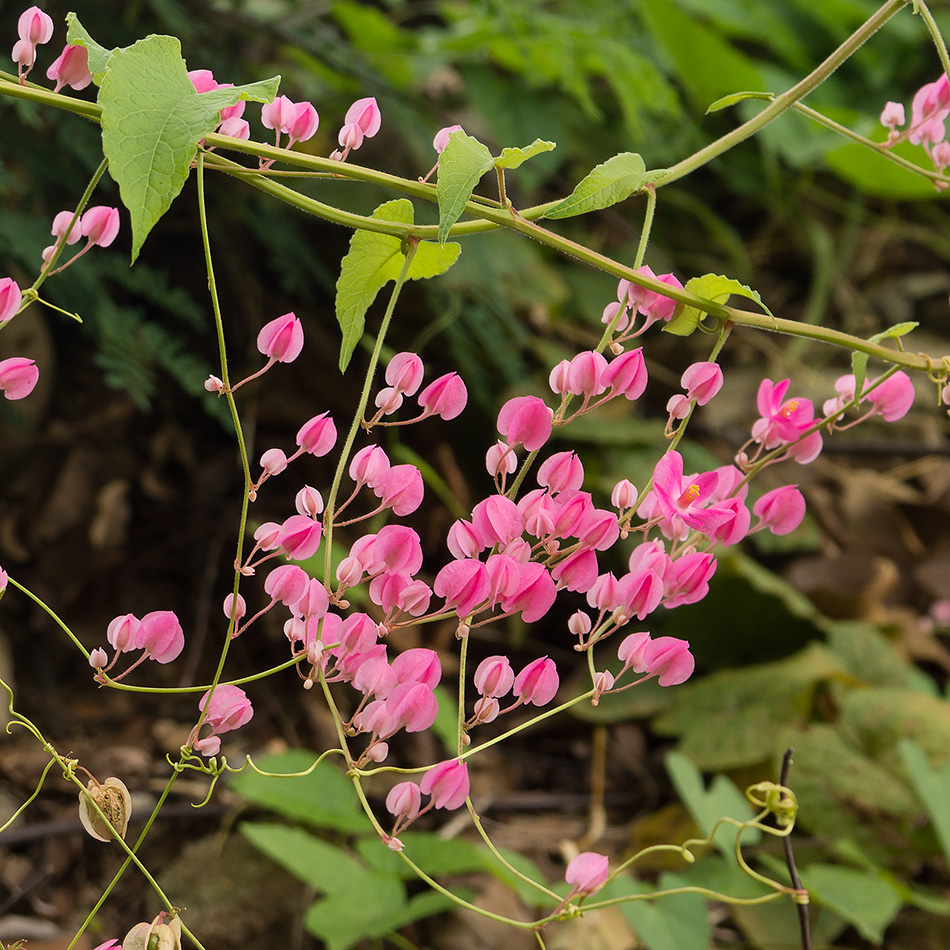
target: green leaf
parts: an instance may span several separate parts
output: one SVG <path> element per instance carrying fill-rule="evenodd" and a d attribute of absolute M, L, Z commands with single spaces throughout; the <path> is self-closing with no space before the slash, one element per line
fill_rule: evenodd
<path fill-rule="evenodd" d="M 263 772 L 286 773 L 275 777 L 260 775 L 249 768 L 231 778 L 231 787 L 247 800 L 261 807 L 271 809 L 291 819 L 303 821 L 315 826 L 334 828 L 341 831 L 354 832 L 365 830 L 366 820 L 351 781 L 329 761 L 323 760 L 309 775 L 291 777 L 291 773 L 305 772 L 316 761 L 317 753 L 295 749 L 259 758 L 255 763 Z"/>
<path fill-rule="evenodd" d="M 67 31 L 67 44 L 83 46 L 87 49 L 88 57 L 88 67 L 93 76 L 93 80 L 97 86 L 101 86 L 103 76 L 108 68 L 110 58 L 114 50 L 108 50 L 93 40 L 80 22 L 76 14 L 71 12 L 66 15 Z"/>
<path fill-rule="evenodd" d="M 364 331 L 366 313 L 379 291 L 388 281 L 396 279 L 401 271 L 405 258 L 402 242 L 395 236 L 358 229 L 351 238 L 349 250 L 341 264 L 341 271 L 336 287 L 336 317 L 343 333 L 339 363 L 341 372 L 345 370 Z M 407 279 L 423 279 L 437 276 L 447 271 L 458 258 L 461 248 L 457 243 L 438 245 L 431 242 L 421 241 L 407 275 Z M 414 208 L 408 199 L 397 199 L 380 205 L 373 213 L 374 218 L 412 225 Z"/>
<path fill-rule="evenodd" d="M 855 351 L 852 355 L 852 373 L 855 378 L 855 393 L 862 393 L 866 380 L 869 354 L 859 351 Z"/>
<path fill-rule="evenodd" d="M 774 98 L 773 94 L 767 92 L 749 91 L 741 91 L 724 96 L 714 102 L 707 108 L 706 113 L 710 114 L 728 108 L 744 100 L 751 99 L 770 100 Z"/>
<path fill-rule="evenodd" d="M 408 908 L 404 886 L 397 877 L 370 871 L 365 872 L 357 887 L 344 892 L 338 892 L 317 901 L 309 907 L 304 916 L 304 925 L 307 931 L 323 941 L 328 950 L 346 950 L 365 938 L 381 937 L 403 925 Z"/>
<path fill-rule="evenodd" d="M 556 146 L 555 142 L 545 141 L 538 138 L 529 146 L 522 148 L 507 147 L 502 150 L 501 155 L 494 159 L 494 168 L 499 169 L 513 169 L 519 167 L 522 163 L 538 154 L 553 150 Z"/>
<path fill-rule="evenodd" d="M 835 865 L 815 863 L 802 870 L 801 875 L 803 883 L 817 902 L 829 908 L 853 925 L 864 938 L 878 945 L 882 942 L 885 929 L 894 920 L 902 905 L 901 898 L 893 888 L 872 871 L 860 871 Z"/>
<path fill-rule="evenodd" d="M 439 210 L 438 242 L 444 244 L 451 228 L 459 218 L 475 187 L 486 172 L 493 167 L 495 160 L 487 147 L 461 130 L 450 134 L 448 143 L 438 159 L 437 197 Z"/>
<path fill-rule="evenodd" d="M 545 217 L 552 219 L 564 218 L 606 208 L 628 197 L 641 189 L 645 184 L 658 180 L 659 172 L 648 172 L 641 156 L 637 153 L 623 152 L 598 165 L 578 184 L 570 195 L 545 213 Z"/>
<path fill-rule="evenodd" d="M 725 304 L 731 295 L 738 295 L 751 299 L 762 307 L 769 316 L 774 316 L 762 301 L 759 293 L 736 280 L 713 274 L 709 274 L 690 279 L 685 286 L 686 290 L 719 304 Z M 695 330 L 706 311 L 687 305 L 663 328 L 667 332 L 681 336 L 688 336 Z"/>
<path fill-rule="evenodd" d="M 950 764 L 945 764 L 937 769 L 932 768 L 922 748 L 911 739 L 902 739 L 899 744 L 901 758 L 910 776 L 914 789 L 926 808 L 948 864 L 950 866 Z"/>
<path fill-rule="evenodd" d="M 124 205 L 130 210 L 133 231 L 132 262 L 136 259 L 148 234 L 184 186 L 201 137 L 213 132 L 219 121 L 219 109 L 242 99 L 268 103 L 276 93 L 280 77 L 261 82 L 198 95 L 188 77 L 178 39 L 167 36 L 151 36 L 126 48 L 112 51 L 97 100 L 102 108 L 102 142 L 111 177 L 117 182 Z"/>
<path fill-rule="evenodd" d="M 621 913 L 649 950 L 707 950 L 711 937 L 711 923 L 704 899 L 701 895 L 687 893 L 662 897 L 655 901 L 639 900 L 626 901 L 617 905 Z M 650 894 L 654 889 L 645 883 L 621 876 L 610 882 L 596 897 L 609 899 L 634 894 Z M 659 878 L 657 891 L 685 886 L 690 883 L 685 877 L 665 872 Z"/>
<path fill-rule="evenodd" d="M 897 339 L 907 334 L 919 326 L 919 322 L 907 321 L 892 326 L 869 338 L 869 342 L 874 343 L 879 343 L 885 339 L 892 338 Z"/>
<path fill-rule="evenodd" d="M 687 757 L 677 752 L 669 752 L 663 761 L 677 792 L 705 836 L 710 835 L 717 822 L 725 816 L 744 821 L 755 815 L 751 805 L 731 780 L 723 775 L 717 775 L 707 790 L 699 771 Z M 737 829 L 733 826 L 726 824 L 717 829 L 713 842 L 727 860 L 736 863 L 735 844 Z M 742 845 L 758 843 L 762 835 L 756 829 L 746 829 L 742 833 Z"/>
<path fill-rule="evenodd" d="M 252 844 L 294 875 L 320 892 L 330 894 L 358 893 L 368 875 L 381 876 L 378 872 L 368 870 L 348 853 L 320 839 L 300 828 L 270 823 L 243 822 L 239 830 Z"/>

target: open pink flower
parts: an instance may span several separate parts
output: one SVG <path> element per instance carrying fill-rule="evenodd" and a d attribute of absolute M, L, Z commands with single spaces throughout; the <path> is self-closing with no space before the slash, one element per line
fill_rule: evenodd
<path fill-rule="evenodd" d="M 345 115 L 344 122 L 338 137 L 339 144 L 346 150 L 358 149 L 365 138 L 373 137 L 378 131 L 381 125 L 381 114 L 376 100 L 373 96 L 357 100 L 352 104 Z"/>
<path fill-rule="evenodd" d="M 552 412 L 540 398 L 532 396 L 510 398 L 502 407 L 498 415 L 497 424 L 498 431 L 504 436 L 509 445 L 523 444 L 526 450 L 531 452 L 541 448 L 551 436 L 552 428 Z"/>
<path fill-rule="evenodd" d="M 88 246 L 97 245 L 103 247 L 111 245 L 118 233 L 120 225 L 120 216 L 117 208 L 105 206 L 95 206 L 88 209 L 81 217 L 79 226 L 82 236 L 87 237 Z"/>
<path fill-rule="evenodd" d="M 512 689 L 514 694 L 521 703 L 541 706 L 545 705 L 553 699 L 559 687 L 559 678 L 554 661 L 547 657 L 541 657 L 527 665 L 515 678 Z"/>
<path fill-rule="evenodd" d="M 136 633 L 135 647 L 145 649 L 150 659 L 162 664 L 170 663 L 180 655 L 184 645 L 184 637 L 181 625 L 174 611 L 152 611 L 143 617 Z"/>
<path fill-rule="evenodd" d="M 654 492 L 657 504 L 664 518 L 669 520 L 674 537 L 684 540 L 690 527 L 707 535 L 729 518 L 728 513 L 714 509 L 703 509 L 703 505 L 718 485 L 719 476 L 714 472 L 701 473 L 686 480 L 683 475 L 683 458 L 676 450 L 666 453 L 657 464 L 654 474 Z"/>

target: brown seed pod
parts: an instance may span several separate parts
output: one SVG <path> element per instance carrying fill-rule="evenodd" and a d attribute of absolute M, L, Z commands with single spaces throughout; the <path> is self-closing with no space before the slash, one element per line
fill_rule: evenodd
<path fill-rule="evenodd" d="M 90 778 L 85 792 L 79 793 L 79 815 L 84 828 L 90 835 L 98 840 L 108 842 L 114 838 L 113 829 L 118 836 L 124 839 L 131 814 L 131 796 L 125 784 L 117 777 L 109 777 L 102 784 Z M 89 801 L 90 796 L 109 820 L 109 825 L 103 820 Z"/>
<path fill-rule="evenodd" d="M 160 914 L 151 923 L 143 922 L 136 925 L 131 929 L 122 942 L 123 950 L 181 950 L 181 923 L 179 917 L 172 918 L 168 924 L 162 922 L 164 914 Z"/>

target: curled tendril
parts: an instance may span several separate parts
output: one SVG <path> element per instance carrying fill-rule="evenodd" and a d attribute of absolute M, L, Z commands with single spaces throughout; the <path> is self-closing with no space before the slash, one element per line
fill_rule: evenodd
<path fill-rule="evenodd" d="M 797 816 L 798 806 L 795 794 L 787 787 L 770 782 L 761 782 L 746 789 L 745 794 L 747 799 L 755 806 L 774 816 L 776 822 L 780 828 L 790 831 L 794 824 Z"/>

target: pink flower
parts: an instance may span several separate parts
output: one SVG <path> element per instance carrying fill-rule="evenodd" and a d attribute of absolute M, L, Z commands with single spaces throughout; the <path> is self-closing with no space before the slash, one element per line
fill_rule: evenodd
<path fill-rule="evenodd" d="M 120 221 L 118 209 L 105 206 L 95 206 L 85 211 L 80 220 L 80 229 L 82 236 L 87 237 L 88 245 L 108 246 L 113 242 L 119 231 Z"/>
<path fill-rule="evenodd" d="M 22 303 L 22 294 L 18 285 L 12 278 L 1 278 L 0 283 L 0 323 L 5 322 L 13 318 L 19 310 Z"/>
<path fill-rule="evenodd" d="M 82 90 L 92 82 L 93 78 L 88 66 L 88 51 L 84 46 L 74 45 L 67 45 L 61 54 L 47 70 L 47 78 L 55 82 L 54 92 L 59 92 L 63 85 L 68 85 L 76 91 Z"/>
<path fill-rule="evenodd" d="M 421 358 L 416 354 L 408 352 L 402 352 L 397 354 L 390 360 L 385 373 L 386 382 L 399 393 L 408 396 L 414 396 L 419 389 L 424 375 L 424 368 Z"/>
<path fill-rule="evenodd" d="M 579 490 L 583 484 L 584 474 L 583 465 L 574 451 L 564 451 L 551 456 L 541 464 L 537 474 L 538 484 L 549 489 L 553 494 L 566 490 Z"/>
<path fill-rule="evenodd" d="M 524 529 L 522 515 L 515 503 L 504 495 L 492 495 L 477 504 L 473 512 L 472 519 L 474 530 L 485 546 L 497 544 L 503 545 L 521 536 Z"/>
<path fill-rule="evenodd" d="M 678 304 L 674 299 L 652 291 L 630 282 L 628 293 L 628 301 L 632 309 L 644 315 L 646 319 L 638 334 L 655 322 L 662 320 L 668 322 L 672 317 Z M 645 265 L 639 268 L 637 273 L 645 276 L 652 277 L 672 287 L 683 290 L 683 285 L 672 273 L 661 275 L 655 275 L 651 268 Z"/>
<path fill-rule="evenodd" d="M 524 396 L 511 399 L 503 405 L 498 416 L 497 429 L 510 445 L 521 443 L 529 453 L 540 449 L 550 437 L 552 430 L 552 412 L 540 398 L 533 396 Z"/>
<path fill-rule="evenodd" d="M 517 466 L 517 460 L 515 454 L 507 443 L 499 440 L 486 452 L 486 469 L 491 476 L 503 476 L 513 473 Z"/>
<path fill-rule="evenodd" d="M 479 664 L 474 676 L 474 685 L 480 694 L 487 697 L 500 697 L 506 695 L 512 687 L 514 680 L 514 674 L 507 657 L 498 655 L 488 657 Z"/>
<path fill-rule="evenodd" d="M 310 486 L 306 485 L 298 491 L 295 497 L 295 507 L 298 513 L 316 520 L 324 509 L 324 502 L 320 492 Z"/>
<path fill-rule="evenodd" d="M 373 96 L 357 100 L 352 104 L 345 115 L 344 124 L 339 134 L 338 143 L 345 149 L 358 149 L 365 138 L 373 137 L 379 130 L 381 123 L 381 114 L 376 100 Z"/>
<path fill-rule="evenodd" d="M 285 363 L 295 360 L 302 350 L 304 339 L 302 324 L 292 311 L 267 323 L 260 331 L 257 340 L 257 347 L 262 354 L 270 359 Z"/>
<path fill-rule="evenodd" d="M 709 592 L 708 582 L 715 573 L 717 564 L 712 554 L 693 551 L 682 555 L 672 562 L 664 577 L 666 592 L 663 602 L 667 610 L 677 606 L 696 603 L 705 597 Z"/>
<path fill-rule="evenodd" d="M 32 392 L 38 380 L 39 372 L 33 360 L 21 357 L 13 357 L 0 361 L 0 388 L 7 400 L 16 400 L 24 398 Z"/>
<path fill-rule="evenodd" d="M 887 128 L 893 130 L 905 123 L 905 110 L 903 104 L 888 101 L 885 106 L 881 114 L 880 119 L 881 123 Z"/>
<path fill-rule="evenodd" d="M 295 565 L 281 565 L 270 572 L 264 583 L 265 592 L 270 595 L 273 601 L 279 601 L 289 607 L 295 605 L 306 593 L 310 579 L 303 569 Z"/>
<path fill-rule="evenodd" d="M 433 147 L 440 155 L 447 145 L 450 137 L 453 132 L 462 131 L 462 125 L 455 124 L 441 129 L 437 132 L 433 140 Z"/>
<path fill-rule="evenodd" d="M 162 664 L 170 663 L 179 656 L 184 646 L 184 637 L 180 622 L 173 611 L 154 611 L 144 616 L 137 630 L 135 644 L 136 648 L 145 649 L 150 659 Z"/>
<path fill-rule="evenodd" d="M 317 457 L 321 457 L 329 453 L 335 444 L 337 437 L 337 432 L 334 422 L 327 411 L 312 418 L 300 428 L 296 436 L 296 444 L 304 451 Z"/>
<path fill-rule="evenodd" d="M 18 20 L 18 34 L 21 40 L 36 45 L 47 43 L 53 35 L 54 25 L 50 16 L 34 5 L 29 8 L 21 14 Z"/>
<path fill-rule="evenodd" d="M 435 765 L 425 773 L 420 782 L 420 789 L 423 794 L 431 795 L 433 807 L 453 810 L 461 806 L 469 795 L 470 785 L 466 764 L 462 761 L 448 760 Z"/>
<path fill-rule="evenodd" d="M 547 657 L 542 657 L 528 664 L 515 678 L 513 686 L 513 693 L 521 703 L 540 706 L 545 705 L 553 699 L 559 687 L 559 679 L 554 661 Z"/>
<path fill-rule="evenodd" d="M 415 511 L 422 502 L 424 494 L 424 485 L 420 470 L 413 465 L 407 463 L 390 467 L 380 478 L 373 489 L 374 493 L 380 500 L 382 508 L 391 507 L 396 515 L 402 517 Z"/>
<path fill-rule="evenodd" d="M 405 781 L 393 786 L 386 798 L 386 810 L 396 818 L 411 821 L 418 815 L 421 803 L 421 794 L 419 786 L 415 783 L 410 781 Z"/>
<path fill-rule="evenodd" d="M 380 446 L 372 445 L 365 447 L 354 454 L 349 467 L 349 476 L 359 485 L 367 485 L 371 488 L 375 488 L 384 475 L 388 472 L 391 466 L 385 451 Z"/>
<path fill-rule="evenodd" d="M 663 516 L 670 522 L 674 537 L 684 540 L 690 527 L 706 535 L 729 518 L 728 513 L 712 509 L 705 509 L 701 507 L 717 486 L 719 478 L 715 472 L 702 473 L 686 480 L 683 475 L 683 459 L 677 451 L 669 451 L 658 461 L 654 474 L 654 491 L 657 504 Z"/>
<path fill-rule="evenodd" d="M 444 598 L 446 607 L 450 609 L 454 608 L 459 618 L 467 617 L 491 595 L 491 583 L 485 565 L 473 558 L 463 558 L 451 562 L 441 569 L 435 579 L 433 589 L 438 597 Z"/>
<path fill-rule="evenodd" d="M 804 497 L 795 485 L 784 485 L 765 494 L 753 505 L 753 512 L 760 520 L 757 529 L 766 528 L 775 535 L 786 535 L 795 530 L 802 523 L 806 509 Z"/>
<path fill-rule="evenodd" d="M 396 684 L 385 700 L 386 712 L 408 733 L 425 731 L 433 724 L 438 714 L 438 701 L 430 686 L 420 682 L 408 682 Z"/>
<path fill-rule="evenodd" d="M 66 235 L 65 244 L 72 245 L 78 242 L 82 238 L 81 225 L 81 217 L 77 217 L 75 223 L 73 223 L 74 211 L 65 210 L 58 213 L 54 218 L 51 230 L 51 234 L 58 239 L 62 238 L 65 233 Z"/>
<path fill-rule="evenodd" d="M 909 139 L 911 143 L 917 145 L 926 142 L 937 143 L 945 138 L 944 120 L 950 112 L 950 86 L 947 75 L 943 74 L 939 79 L 920 88 L 913 98 L 911 110 L 912 114 L 911 118 Z"/>
<path fill-rule="evenodd" d="M 611 494 L 611 504 L 619 510 L 623 511 L 633 506 L 638 496 L 638 493 L 635 486 L 627 479 L 622 479 L 615 484 Z"/>
<path fill-rule="evenodd" d="M 194 740 L 194 747 L 204 755 L 215 755 L 220 749 L 220 734 L 240 728 L 253 718 L 253 708 L 244 691 L 237 686 L 222 684 L 214 688 L 213 695 L 211 690 L 205 693 L 199 702 L 199 711 L 206 712 L 205 724 L 210 726 L 212 732 L 207 738 Z"/>
<path fill-rule="evenodd" d="M 568 864 L 565 874 L 565 881 L 572 886 L 571 895 L 585 896 L 596 892 L 604 885 L 609 874 L 609 863 L 607 857 L 593 852 L 584 852 L 579 854 Z"/>
<path fill-rule="evenodd" d="M 575 395 L 579 395 L 589 398 L 605 391 L 608 385 L 602 380 L 607 367 L 607 361 L 603 355 L 595 351 L 586 351 L 576 355 L 570 362 L 567 375 L 568 379 L 567 391 Z"/>
<path fill-rule="evenodd" d="M 633 668 L 634 672 L 658 676 L 659 686 L 677 685 L 687 680 L 694 670 L 695 662 L 689 650 L 689 642 L 671 637 L 662 637 L 652 640 L 648 633 L 637 633 L 629 636 L 622 642 L 618 651 L 618 657 L 624 664 L 623 669 Z"/>
<path fill-rule="evenodd" d="M 286 469 L 288 462 L 286 455 L 280 448 L 272 448 L 264 452 L 261 457 L 260 462 L 263 470 L 269 477 L 278 474 Z"/>
<path fill-rule="evenodd" d="M 638 399 L 644 393 L 648 380 L 648 376 L 641 347 L 621 354 L 609 363 L 603 375 L 603 382 L 611 389 L 611 396 L 622 395 L 630 401 Z"/>
<path fill-rule="evenodd" d="M 457 417 L 464 409 L 467 402 L 467 390 L 463 382 L 457 373 L 450 373 L 438 378 L 420 393 L 417 401 L 424 411 L 423 417 L 434 414 L 448 421 Z"/>
<path fill-rule="evenodd" d="M 780 445 L 794 442 L 798 440 L 802 432 L 811 426 L 814 420 L 814 406 L 809 399 L 795 398 L 783 401 L 790 383 L 788 379 L 775 383 L 768 379 L 763 379 L 757 394 L 757 406 L 761 417 L 753 424 L 752 435 L 755 441 L 763 444 L 766 450 L 770 450 Z"/>
<path fill-rule="evenodd" d="M 880 415 L 888 422 L 902 418 L 912 407 L 915 397 L 914 385 L 908 375 L 903 371 L 898 371 L 868 393 L 867 398 L 874 406 L 876 414 Z"/>
<path fill-rule="evenodd" d="M 279 96 L 271 103 L 262 106 L 262 124 L 267 128 L 276 130 L 278 135 L 285 132 L 290 138 L 288 147 L 297 141 L 305 141 L 314 135 L 319 125 L 319 116 L 310 102 L 294 103 L 285 96 Z"/>
<path fill-rule="evenodd" d="M 139 647 L 137 637 L 142 622 L 130 613 L 123 616 L 119 616 L 112 620 L 107 629 L 107 640 L 118 652 L 128 652 Z"/>
<path fill-rule="evenodd" d="M 547 614 L 556 599 L 556 588 L 550 573 L 543 565 L 536 562 L 529 562 L 521 566 L 520 581 L 514 594 L 503 598 L 501 607 L 506 613 L 521 612 L 523 620 L 527 623 L 535 622 Z"/>
<path fill-rule="evenodd" d="M 278 537 L 278 545 L 291 560 L 304 560 L 312 556 L 319 548 L 322 526 L 308 517 L 299 515 L 292 515 L 282 523 Z"/>
<path fill-rule="evenodd" d="M 212 71 L 207 69 L 197 69 L 186 72 L 188 77 L 194 87 L 196 92 L 200 94 L 205 92 L 212 91 L 218 88 L 218 84 L 214 79 Z"/>
<path fill-rule="evenodd" d="M 687 368 L 682 377 L 682 385 L 687 391 L 687 398 L 701 406 L 705 405 L 720 391 L 723 381 L 722 369 L 715 362 L 698 362 Z"/>

